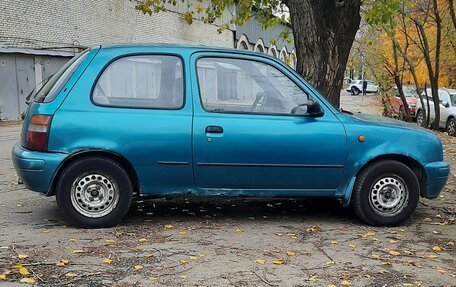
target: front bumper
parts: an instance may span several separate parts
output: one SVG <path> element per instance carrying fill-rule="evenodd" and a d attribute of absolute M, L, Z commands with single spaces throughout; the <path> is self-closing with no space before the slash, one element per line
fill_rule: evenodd
<path fill-rule="evenodd" d="M 13 147 L 12 154 L 12 158 L 13 164 L 19 177 L 23 182 L 26 188 L 37 192 L 48 193 L 50 189 L 52 181 L 57 170 L 60 165 L 68 155 L 61 153 L 42 152 L 32 151 L 25 149 L 18 143 Z"/>
<path fill-rule="evenodd" d="M 422 196 L 426 198 L 432 199 L 437 198 L 447 182 L 450 171 L 450 165 L 446 162 L 441 161 L 439 162 L 432 162 L 425 165 L 424 166 L 425 171 L 426 175 L 426 188 L 423 193 Z"/>

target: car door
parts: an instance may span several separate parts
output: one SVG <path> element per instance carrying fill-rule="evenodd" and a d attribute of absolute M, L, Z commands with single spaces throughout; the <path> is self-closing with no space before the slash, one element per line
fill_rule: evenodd
<path fill-rule="evenodd" d="M 347 150 L 345 132 L 343 126 L 327 106 L 293 74 L 276 61 L 264 57 L 219 53 L 199 53 L 193 55 L 192 62 L 194 66 L 193 73 L 194 113 L 193 132 L 194 174 L 197 187 L 206 188 L 250 189 L 281 189 L 332 190 L 338 187 L 343 174 Z M 307 117 L 305 103 L 312 99 L 322 103 L 324 114 L 320 117 Z"/>
<path fill-rule="evenodd" d="M 450 98 L 449 93 L 443 90 L 438 90 L 439 95 L 439 99 L 440 115 L 440 120 L 439 125 L 442 129 L 446 127 L 447 120 L 448 118 L 451 113 L 451 102 Z M 446 104 L 447 106 L 443 105 Z"/>

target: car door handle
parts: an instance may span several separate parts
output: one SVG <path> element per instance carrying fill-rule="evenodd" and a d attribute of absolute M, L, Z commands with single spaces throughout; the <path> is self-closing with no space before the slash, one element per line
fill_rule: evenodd
<path fill-rule="evenodd" d="M 223 133 L 223 128 L 220 126 L 207 126 L 205 130 L 206 133 L 219 133 L 219 134 Z"/>

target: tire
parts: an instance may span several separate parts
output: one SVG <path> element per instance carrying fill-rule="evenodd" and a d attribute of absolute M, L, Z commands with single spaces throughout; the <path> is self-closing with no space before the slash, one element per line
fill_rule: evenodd
<path fill-rule="evenodd" d="M 68 165 L 63 171 L 57 182 L 57 186 L 56 197 L 58 206 L 62 211 L 69 222 L 74 225 L 85 228 L 98 228 L 111 227 L 116 225 L 122 220 L 129 210 L 132 201 L 133 193 L 133 186 L 130 177 L 123 167 L 115 161 L 108 158 L 96 156 L 92 156 L 82 158 Z"/>
<path fill-rule="evenodd" d="M 446 129 L 445 129 L 448 134 L 448 135 L 452 136 L 456 136 L 456 119 L 452 117 L 450 118 L 449 118 L 447 122 Z"/>
<path fill-rule="evenodd" d="M 420 195 L 420 189 L 418 180 L 412 170 L 407 166 L 400 162 L 392 160 L 381 160 L 368 166 L 358 175 L 353 192 L 353 206 L 356 213 L 359 218 L 366 223 L 375 226 L 398 226 L 408 219 L 414 212 L 417 206 Z"/>
<path fill-rule="evenodd" d="M 424 118 L 424 112 L 422 110 L 418 110 L 417 114 L 416 115 L 416 122 L 418 126 L 422 127 L 424 123 L 425 119 Z"/>
<path fill-rule="evenodd" d="M 405 112 L 403 106 L 400 106 L 399 109 L 399 120 L 404 121 L 405 121 Z"/>
<path fill-rule="evenodd" d="M 360 94 L 360 90 L 356 87 L 352 87 L 351 90 L 352 95 L 359 95 Z"/>

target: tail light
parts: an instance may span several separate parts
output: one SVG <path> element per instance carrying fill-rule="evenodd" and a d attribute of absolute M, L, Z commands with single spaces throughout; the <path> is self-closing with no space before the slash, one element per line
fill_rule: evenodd
<path fill-rule="evenodd" d="M 47 150 L 48 140 L 52 116 L 46 115 L 33 115 L 30 120 L 27 131 L 25 147 L 32 150 L 44 151 Z"/>

